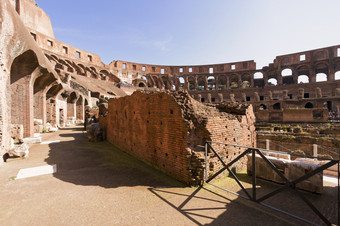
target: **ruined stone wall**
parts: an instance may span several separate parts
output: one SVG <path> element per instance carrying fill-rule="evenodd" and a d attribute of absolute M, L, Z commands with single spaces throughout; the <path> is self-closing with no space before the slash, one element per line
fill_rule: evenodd
<path fill-rule="evenodd" d="M 225 109 L 210 106 L 206 106 L 194 100 L 186 92 L 156 93 L 148 93 L 137 92 L 130 96 L 117 99 L 110 99 L 108 106 L 108 113 L 105 119 L 100 120 L 102 127 L 106 128 L 106 134 L 108 141 L 129 153 L 161 170 L 171 176 L 190 185 L 201 184 L 203 179 L 204 165 L 204 148 L 197 145 L 204 145 L 206 141 L 231 142 L 249 146 L 253 146 L 255 142 L 254 124 L 254 116 L 251 109 L 245 108 L 249 111 L 243 111 L 243 115 L 235 115 L 225 112 Z M 230 159 L 232 156 L 224 153 L 224 160 Z M 218 169 L 213 167 L 209 170 L 214 171 Z M 211 160 L 216 159 L 214 156 L 210 156 Z"/>

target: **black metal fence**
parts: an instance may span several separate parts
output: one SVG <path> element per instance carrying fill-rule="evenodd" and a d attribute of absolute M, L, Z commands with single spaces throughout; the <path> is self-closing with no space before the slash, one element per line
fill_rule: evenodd
<path fill-rule="evenodd" d="M 299 178 L 292 180 L 288 179 L 262 152 L 270 152 L 278 154 L 288 154 L 286 153 L 263 149 L 244 146 L 208 141 L 205 145 L 205 183 L 209 184 L 233 194 L 257 203 L 261 205 L 290 216 L 297 219 L 305 222 L 309 224 L 316 225 L 316 223 L 298 216 L 293 213 L 285 211 L 264 203 L 264 201 L 288 189 L 289 189 L 298 197 L 327 225 L 332 225 L 331 221 L 321 213 L 317 206 L 316 206 L 308 199 L 305 196 L 302 192 L 297 189 L 297 184 L 309 179 L 311 177 L 336 164 L 338 168 L 337 178 L 338 180 L 337 189 L 337 224 L 339 225 L 340 221 L 339 210 L 340 199 L 339 184 L 339 161 L 337 160 L 320 158 L 295 154 L 291 154 L 301 157 L 305 157 L 324 160 L 328 162 L 318 167 L 312 171 L 308 172 Z M 264 161 L 285 183 L 275 190 L 259 197 L 258 197 L 257 189 L 256 160 L 256 154 L 260 156 Z M 251 154 L 252 158 L 251 170 L 252 174 L 251 182 L 252 186 L 251 192 L 248 192 L 236 174 L 232 169 L 231 166 L 244 157 L 249 154 Z M 230 176 L 234 178 L 237 183 L 245 194 L 243 195 L 237 193 L 221 187 L 210 182 L 227 170 Z M 212 143 L 216 144 L 235 147 L 243 148 L 246 150 L 227 163 L 226 164 L 221 157 L 213 147 Z M 208 176 L 208 154 L 212 152 L 216 156 L 221 163 L 223 167 L 212 175 Z"/>

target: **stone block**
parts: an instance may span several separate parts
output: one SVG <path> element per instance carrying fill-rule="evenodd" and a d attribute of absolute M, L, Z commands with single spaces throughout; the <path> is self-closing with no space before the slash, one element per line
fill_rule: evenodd
<path fill-rule="evenodd" d="M 24 130 L 24 129 L 22 124 L 11 124 L 11 137 L 14 139 L 14 143 L 19 143 L 23 142 Z"/>

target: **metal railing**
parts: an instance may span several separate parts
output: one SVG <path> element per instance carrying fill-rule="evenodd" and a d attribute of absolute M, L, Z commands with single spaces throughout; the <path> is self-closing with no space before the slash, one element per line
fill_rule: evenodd
<path fill-rule="evenodd" d="M 332 225 L 332 223 L 318 210 L 316 206 L 305 197 L 301 192 L 297 190 L 297 184 L 315 175 L 332 166 L 337 164 L 338 170 L 337 200 L 338 216 L 337 221 L 338 226 L 340 222 L 339 205 L 340 205 L 339 178 L 339 160 L 320 158 L 295 154 L 291 154 L 302 157 L 306 157 L 316 159 L 326 160 L 330 161 L 294 180 L 289 180 L 261 151 L 276 153 L 277 154 L 287 154 L 287 153 L 264 149 L 250 147 L 232 144 L 229 144 L 217 142 L 207 141 L 205 145 L 205 183 L 209 184 L 223 190 L 238 196 L 252 201 L 269 208 L 287 215 L 294 218 L 305 222 L 309 224 L 315 225 L 317 224 L 308 220 L 285 211 L 263 203 L 267 199 L 272 197 L 287 189 L 291 189 L 303 202 L 307 204 L 318 217 L 327 225 Z M 264 161 L 284 182 L 284 183 L 281 187 L 257 199 L 257 192 L 256 183 L 257 179 L 256 170 L 256 154 L 258 154 Z M 251 195 L 242 184 L 240 180 L 234 172 L 229 168 L 242 158 L 248 154 L 251 154 L 252 158 L 252 184 Z M 221 174 L 227 170 L 241 188 L 246 195 L 246 196 L 237 193 L 221 187 L 210 182 Z M 212 143 L 222 145 L 241 148 L 245 148 L 246 150 L 240 154 L 234 159 L 228 163 L 225 163 L 221 157 L 212 146 Z M 208 151 L 212 151 L 221 163 L 222 163 L 223 167 L 210 177 L 208 177 Z"/>

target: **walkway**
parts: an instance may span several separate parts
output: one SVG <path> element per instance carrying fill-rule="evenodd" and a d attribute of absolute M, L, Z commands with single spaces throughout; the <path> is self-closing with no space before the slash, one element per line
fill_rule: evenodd
<path fill-rule="evenodd" d="M 209 186 L 202 188 L 188 188 L 130 156 L 116 149 L 107 142 L 89 143 L 84 132 L 79 128 L 60 129 L 57 133 L 43 134 L 43 140 L 46 144 L 35 144 L 30 147 L 30 157 L 26 159 L 9 159 L 7 163 L 0 166 L 0 200 L 1 204 L 0 213 L 0 225 L 279 225 L 302 224 L 284 215 L 280 215 L 267 209 L 243 200 L 238 199 L 234 196 Z M 57 173 L 15 180 L 18 169 L 57 164 Z M 61 142 L 47 142 L 57 140 Z"/>

